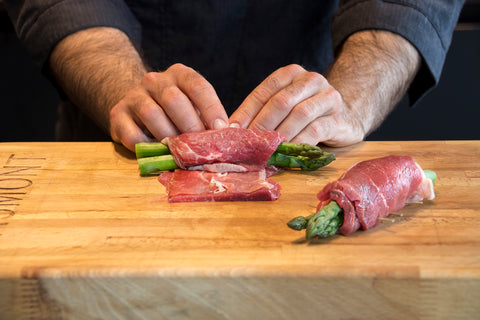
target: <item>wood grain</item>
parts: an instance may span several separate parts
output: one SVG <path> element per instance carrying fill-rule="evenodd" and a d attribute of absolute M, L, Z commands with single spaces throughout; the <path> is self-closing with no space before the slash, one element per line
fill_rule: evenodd
<path fill-rule="evenodd" d="M 280 200 L 270 202 L 191 203 L 169 204 L 164 200 L 165 190 L 155 177 L 140 177 L 133 154 L 113 143 L 0 143 L 0 313 L 4 319 L 356 319 L 474 319 L 480 311 L 480 141 L 412 141 L 408 142 L 367 142 L 336 150 L 337 160 L 323 169 L 313 172 L 283 172 L 272 178 L 283 186 Z M 304 241 L 304 234 L 286 228 L 286 222 L 295 216 L 313 213 L 317 204 L 316 194 L 326 183 L 339 177 L 341 173 L 356 162 L 392 154 L 412 155 L 423 168 L 434 170 L 438 175 L 435 200 L 406 206 L 391 222 L 383 221 L 374 229 L 322 240 Z"/>

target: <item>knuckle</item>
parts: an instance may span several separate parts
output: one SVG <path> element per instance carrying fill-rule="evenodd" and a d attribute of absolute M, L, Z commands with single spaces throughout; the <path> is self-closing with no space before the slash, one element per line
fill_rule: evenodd
<path fill-rule="evenodd" d="M 167 69 L 167 71 L 178 72 L 186 68 L 189 68 L 184 65 L 185 64 L 180 63 L 176 63 L 172 65 Z"/>
<path fill-rule="evenodd" d="M 305 90 L 307 87 L 307 83 L 302 81 L 298 81 L 289 86 L 285 89 L 288 94 L 294 96 L 298 96 L 302 94 Z"/>
<path fill-rule="evenodd" d="M 123 98 L 119 101 L 111 108 L 109 113 L 110 119 L 111 122 L 121 117 L 123 114 L 128 113 L 130 109 L 136 105 L 137 105 L 139 100 L 141 100 L 141 96 L 137 90 L 135 89 L 131 89 L 133 90 L 128 91 Z"/>
<path fill-rule="evenodd" d="M 191 78 L 189 86 L 190 86 L 191 94 L 194 96 L 198 96 L 206 92 L 212 88 L 210 84 L 202 77 L 199 75 L 195 76 Z"/>
<path fill-rule="evenodd" d="M 314 140 L 318 141 L 319 137 L 321 137 L 324 131 L 324 127 L 322 126 L 320 121 L 314 121 L 310 123 L 308 127 L 308 133 L 312 138 Z"/>
<path fill-rule="evenodd" d="M 121 112 L 120 107 L 121 109 L 120 105 L 117 104 L 110 110 L 109 115 L 110 123 L 111 123 L 115 122 L 118 118 Z"/>
<path fill-rule="evenodd" d="M 163 89 L 161 95 L 161 101 L 160 103 L 165 106 L 176 105 L 180 104 L 182 100 L 183 95 L 179 88 L 175 86 L 168 86 L 164 88 Z"/>
<path fill-rule="evenodd" d="M 321 84 L 325 83 L 327 81 L 325 77 L 324 77 L 320 74 L 316 72 L 308 72 L 306 75 L 307 81 L 312 83 Z"/>
<path fill-rule="evenodd" d="M 297 64 L 291 64 L 282 68 L 284 71 L 290 74 L 300 73 L 301 72 L 305 71 L 305 69 L 301 66 Z"/>
<path fill-rule="evenodd" d="M 129 90 L 116 106 L 122 106 L 122 105 L 134 103 L 141 98 L 144 91 L 141 89 L 137 87 L 137 88 L 130 90 Z"/>
<path fill-rule="evenodd" d="M 272 76 L 267 77 L 266 82 L 267 87 L 271 89 L 273 91 L 278 91 L 281 87 L 281 83 L 280 79 L 276 76 L 274 75 L 270 75 Z"/>
<path fill-rule="evenodd" d="M 266 88 L 262 87 L 258 87 L 252 92 L 251 97 L 257 102 L 263 104 L 267 102 L 270 98 L 271 94 L 270 93 Z"/>
<path fill-rule="evenodd" d="M 254 118 L 256 114 L 255 111 L 249 108 L 240 108 L 235 111 L 236 120 L 241 119 L 252 119 Z M 238 121 L 241 123 L 244 121 Z"/>
<path fill-rule="evenodd" d="M 151 119 L 154 115 L 155 112 L 158 107 L 151 104 L 143 104 L 139 106 L 137 114 L 140 119 Z"/>
<path fill-rule="evenodd" d="M 183 77 L 183 80 L 185 84 L 185 88 L 188 93 L 188 95 L 194 98 L 199 96 L 207 92 L 211 91 L 213 95 L 214 91 L 212 85 L 200 74 L 192 69 L 190 71 L 185 73 Z"/>
<path fill-rule="evenodd" d="M 308 100 L 302 102 L 295 107 L 293 111 L 298 119 L 310 119 L 316 115 L 316 106 L 312 101 Z"/>
<path fill-rule="evenodd" d="M 343 100 L 342 96 L 341 96 L 340 92 L 332 87 L 327 93 L 327 97 L 331 100 L 332 104 L 337 105 L 341 104 Z"/>
<path fill-rule="evenodd" d="M 148 72 L 142 77 L 141 84 L 149 86 L 148 85 L 156 82 L 158 78 L 158 73 L 156 72 Z"/>
<path fill-rule="evenodd" d="M 291 106 L 291 99 L 289 95 L 284 93 L 279 93 L 271 99 L 271 103 L 273 107 L 281 112 L 290 112 L 293 106 Z"/>

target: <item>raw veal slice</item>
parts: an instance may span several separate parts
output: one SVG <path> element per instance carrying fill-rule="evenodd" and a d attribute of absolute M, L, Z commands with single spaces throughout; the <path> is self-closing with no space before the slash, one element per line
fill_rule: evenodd
<path fill-rule="evenodd" d="M 273 181 L 266 178 L 266 174 L 265 170 L 255 172 L 235 173 L 215 173 L 203 171 L 189 171 L 177 169 L 173 172 L 166 172 L 161 174 L 158 179 L 167 188 L 168 202 L 189 202 L 200 201 L 204 202 L 219 201 L 272 201 L 278 199 L 280 195 L 280 185 Z"/>
<path fill-rule="evenodd" d="M 227 128 L 219 130 L 208 130 L 197 132 L 186 133 L 176 136 L 166 138 L 162 142 L 167 144 L 178 166 L 183 169 L 194 166 L 196 170 L 202 169 L 195 166 L 201 166 L 207 164 L 231 164 L 248 167 L 252 167 L 256 170 L 264 168 L 267 162 L 280 143 L 287 140 L 278 132 L 265 130 L 255 130 L 235 128 Z"/>

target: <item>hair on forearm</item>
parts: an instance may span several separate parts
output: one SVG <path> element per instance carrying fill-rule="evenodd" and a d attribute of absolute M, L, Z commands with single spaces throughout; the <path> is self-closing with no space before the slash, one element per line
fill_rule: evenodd
<path fill-rule="evenodd" d="M 50 68 L 56 80 L 70 100 L 107 132 L 109 128 L 109 111 L 127 92 L 139 83 L 142 76 L 147 72 L 139 55 L 126 35 L 121 31 L 116 29 L 100 27 L 80 31 L 69 36 L 60 42 L 53 51 L 50 57 Z"/>
<path fill-rule="evenodd" d="M 327 77 L 330 83 L 339 91 L 346 102 L 359 117 L 363 117 L 362 121 L 367 135 L 379 126 L 405 94 L 420 66 L 421 60 L 417 50 L 405 39 L 400 36 L 387 31 L 375 30 L 357 32 L 347 39 L 338 53 L 337 59 L 327 73 Z"/>

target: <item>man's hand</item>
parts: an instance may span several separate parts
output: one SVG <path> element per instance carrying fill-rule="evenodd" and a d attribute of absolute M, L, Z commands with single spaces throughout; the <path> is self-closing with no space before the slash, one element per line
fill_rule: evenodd
<path fill-rule="evenodd" d="M 228 117 L 213 88 L 205 78 L 191 68 L 178 64 L 172 66 L 164 72 L 148 72 L 140 56 L 126 35 L 118 29 L 102 27 L 97 27 L 76 32 L 62 40 L 54 49 L 50 57 L 50 68 L 57 81 L 74 104 L 97 123 L 104 131 L 109 132 L 113 139 L 133 151 L 135 143 L 155 139 L 160 140 L 167 136 L 184 132 L 228 126 Z"/>
<path fill-rule="evenodd" d="M 279 131 L 290 141 L 297 143 L 303 143 L 315 144 L 322 142 L 336 146 L 352 144 L 361 141 L 365 134 L 362 124 L 355 116 L 354 112 L 349 108 L 338 91 L 329 84 L 326 78 L 317 73 L 307 71 L 299 65 L 290 65 L 277 70 L 264 80 L 245 100 L 230 118 L 230 123 L 236 123 L 245 128 L 266 129 Z"/>
<path fill-rule="evenodd" d="M 297 65 L 291 65 L 277 70 L 268 77 L 250 94 L 230 118 L 230 123 L 238 123 L 240 127 L 277 130 L 284 134 L 286 138 L 296 143 L 303 142 L 314 144 L 321 142 L 331 146 L 345 146 L 361 141 L 382 123 L 405 93 L 419 68 L 421 61 L 419 53 L 409 42 L 400 36 L 386 31 L 371 31 L 356 32 L 346 40 L 336 60 L 325 77 L 317 73 L 309 72 Z"/>
<path fill-rule="evenodd" d="M 207 80 L 194 70 L 181 64 L 176 64 L 163 72 L 150 72 L 145 75 L 138 86 L 128 92 L 112 109 L 110 113 L 110 132 L 113 139 L 122 143 L 130 149 L 134 147 L 135 143 L 151 139 L 158 140 L 184 132 L 198 131 L 206 129 L 219 129 L 227 126 L 228 117 L 214 89 Z"/>

